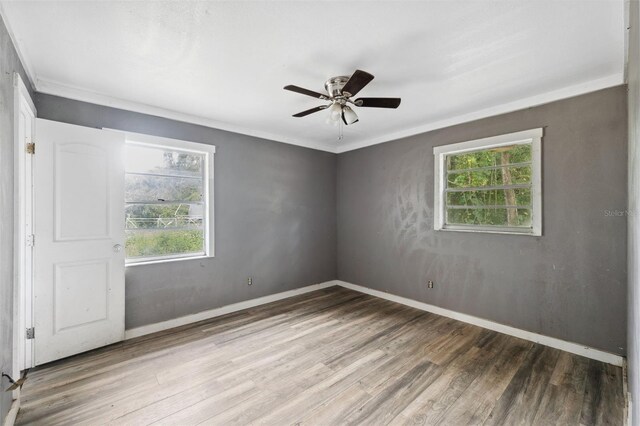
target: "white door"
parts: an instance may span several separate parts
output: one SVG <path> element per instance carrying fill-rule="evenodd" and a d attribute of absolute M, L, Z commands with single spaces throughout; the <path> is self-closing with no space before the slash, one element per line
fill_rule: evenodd
<path fill-rule="evenodd" d="M 36 119 L 36 151 L 34 157 L 34 226 L 35 230 L 34 267 L 35 364 L 38 365 L 119 341 L 124 338 L 124 206 L 123 134 L 45 120 Z"/>

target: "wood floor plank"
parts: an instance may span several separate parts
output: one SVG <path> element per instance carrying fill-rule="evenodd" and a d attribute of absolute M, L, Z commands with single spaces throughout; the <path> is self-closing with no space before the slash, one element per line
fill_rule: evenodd
<path fill-rule="evenodd" d="M 131 406 L 127 407 L 130 411 L 109 420 L 115 424 L 148 424 L 159 421 L 180 411 L 185 410 L 205 400 L 218 401 L 230 396 L 249 391 L 254 388 L 253 382 L 249 381 L 229 386 L 225 386 L 216 381 L 214 376 L 207 381 L 199 384 L 195 383 L 190 386 L 172 390 L 166 387 L 161 387 L 154 397 L 153 401 L 147 400 L 148 404 L 135 408 Z"/>
<path fill-rule="evenodd" d="M 326 379 L 335 373 L 323 364 L 318 363 L 305 370 L 300 369 L 296 375 L 296 383 L 282 382 L 279 385 L 271 383 L 272 386 L 257 385 L 262 389 L 262 393 L 257 397 L 251 398 L 222 413 L 219 413 L 203 422 L 203 424 L 222 425 L 245 425 L 253 422 L 261 423 L 260 419 L 264 418 L 268 414 L 272 412 L 274 408 L 298 394 L 303 390 L 308 388 Z"/>
<path fill-rule="evenodd" d="M 346 423 L 357 424 L 373 424 L 380 425 L 387 424 L 395 417 L 399 414 L 425 389 L 442 374 L 442 367 L 425 360 L 407 371 L 396 380 L 390 381 L 386 387 L 376 396 L 354 411 L 346 419 Z"/>
<path fill-rule="evenodd" d="M 278 407 L 274 407 L 272 412 L 260 419 L 260 421 L 269 424 L 289 424 L 301 421 L 305 414 L 351 386 L 367 371 L 377 368 L 384 360 L 386 355 L 381 350 L 375 350 L 350 365 L 343 368 L 333 374 L 326 379 L 308 388 L 294 397 L 286 401 Z"/>
<path fill-rule="evenodd" d="M 489 344 L 485 339 L 458 356 L 448 365 L 440 376 L 405 408 L 397 420 L 399 424 L 405 421 L 409 424 L 417 425 L 430 424 L 437 424 L 442 418 L 447 409 L 460 397 L 477 377 L 490 366 L 495 356 L 509 344 L 510 337 L 493 334 L 493 339 Z"/>
<path fill-rule="evenodd" d="M 356 383 L 342 392 L 320 405 L 315 409 L 309 411 L 299 424 L 302 425 L 334 425 L 343 424 L 348 415 L 356 409 L 366 404 L 372 397 L 361 385 Z"/>
<path fill-rule="evenodd" d="M 594 361 L 350 290 L 333 287 L 133 339 L 33 369 L 22 389 L 22 405 L 16 424 L 77 425 L 169 424 L 186 425 L 306 424 L 311 425 L 352 424 L 378 425 L 387 424 L 582 424 L 586 425 L 623 424 L 622 369 Z"/>
<path fill-rule="evenodd" d="M 580 417 L 584 395 L 589 359 L 563 352 L 560 356 L 535 417 L 533 423 L 537 425 L 558 424 L 578 424 Z"/>
<path fill-rule="evenodd" d="M 252 381 L 246 381 L 235 386 L 220 393 L 201 400 L 191 405 L 185 407 L 182 403 L 183 399 L 179 399 L 181 409 L 174 410 L 178 407 L 172 407 L 173 413 L 151 424 L 163 425 L 186 424 L 200 424 L 216 413 L 220 413 L 232 408 L 236 405 L 256 394 L 259 392 Z M 167 406 L 163 404 L 158 408 Z"/>
<path fill-rule="evenodd" d="M 580 424 L 585 425 L 616 425 L 623 424 L 623 412 L 616 408 L 624 404 L 624 397 L 622 393 L 622 373 L 621 369 L 610 365 L 590 360 L 587 372 L 587 383 L 585 390 L 580 420 Z"/>
<path fill-rule="evenodd" d="M 407 318 L 403 318 L 377 330 L 374 334 L 358 339 L 357 343 L 343 349 L 343 351 L 330 357 L 326 363 L 329 367 L 338 369 L 350 364 L 359 358 L 377 348 L 382 346 L 404 327 L 414 324 L 424 315 L 420 313 L 416 314 Z"/>
<path fill-rule="evenodd" d="M 532 424 L 557 363 L 560 351 L 553 348 L 535 344 L 529 352 L 515 375 L 503 393 L 485 422 L 486 425 L 519 424 Z"/>
<path fill-rule="evenodd" d="M 482 424 L 489 415 L 495 404 L 509 384 L 518 370 L 525 357 L 531 348 L 531 344 L 513 341 L 507 347 L 495 356 L 489 365 L 469 386 L 464 392 L 444 413 L 441 422 L 445 424 Z"/>

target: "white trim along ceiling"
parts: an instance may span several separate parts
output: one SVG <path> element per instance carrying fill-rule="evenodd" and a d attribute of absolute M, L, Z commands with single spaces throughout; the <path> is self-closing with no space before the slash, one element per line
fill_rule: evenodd
<path fill-rule="evenodd" d="M 512 2 L 489 0 L 474 2 L 407 2 L 398 8 L 397 2 L 352 2 L 340 2 L 341 14 L 359 17 L 349 24 L 348 36 L 326 24 L 333 14 L 324 1 L 294 2 L 60 2 L 21 2 L 0 0 L 0 11 L 35 90 L 39 92 L 326 151 L 340 153 L 470 121 L 506 113 L 624 84 L 625 62 L 625 6 L 623 0 Z M 358 96 L 401 97 L 403 102 L 398 109 L 356 108 L 361 121 L 344 128 L 344 140 L 337 140 L 337 130 L 325 122 L 326 111 L 295 119 L 290 115 L 322 104 L 321 100 L 282 90 L 289 83 L 320 92 L 326 78 L 351 74 L 357 68 L 377 76 Z"/>

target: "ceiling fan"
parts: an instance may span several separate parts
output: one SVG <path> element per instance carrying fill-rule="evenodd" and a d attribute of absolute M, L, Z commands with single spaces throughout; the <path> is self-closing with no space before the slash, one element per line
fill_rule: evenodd
<path fill-rule="evenodd" d="M 332 77 L 325 82 L 324 86 L 327 94 L 323 94 L 293 85 L 287 85 L 283 89 L 331 102 L 330 104 L 320 106 L 294 114 L 293 117 L 302 117 L 329 108 L 330 114 L 328 121 L 337 123 L 341 119 L 347 126 L 358 121 L 358 116 L 348 104 L 351 104 L 357 107 L 396 108 L 401 104 L 401 98 L 359 98 L 354 100 L 350 99 L 373 80 L 374 76 L 362 70 L 356 70 L 351 77 L 345 76 Z"/>

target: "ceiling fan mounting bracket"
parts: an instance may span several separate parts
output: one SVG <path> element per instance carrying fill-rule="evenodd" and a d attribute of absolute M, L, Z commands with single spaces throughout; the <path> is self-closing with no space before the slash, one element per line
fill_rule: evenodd
<path fill-rule="evenodd" d="M 350 77 L 348 76 L 336 76 L 338 77 L 333 77 L 327 80 L 324 85 L 326 90 L 330 96 L 330 97 L 334 98 L 342 96 L 342 89 L 348 81 Z"/>

